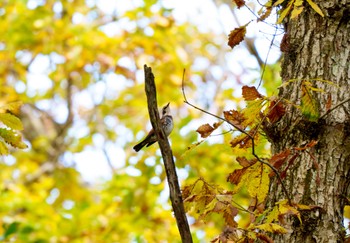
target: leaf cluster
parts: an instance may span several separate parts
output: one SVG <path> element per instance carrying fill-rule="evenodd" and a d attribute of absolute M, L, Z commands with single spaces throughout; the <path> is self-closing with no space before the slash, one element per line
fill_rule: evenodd
<path fill-rule="evenodd" d="M 205 220 L 214 213 L 220 215 L 225 223 L 226 229 L 212 241 L 219 242 L 252 240 L 259 239 L 266 242 L 272 242 L 267 233 L 282 234 L 289 232 L 283 226 L 285 222 L 285 217 L 294 216 L 301 220 L 299 208 L 310 210 L 309 206 L 294 204 L 288 194 L 285 195 L 288 199 L 276 203 L 275 207 L 265 207 L 266 200 L 269 195 L 269 188 L 271 180 L 277 176 L 279 182 L 282 186 L 288 170 L 290 169 L 301 152 L 306 152 L 318 143 L 316 141 L 312 141 L 304 146 L 285 150 L 268 158 L 260 158 L 257 151 L 257 147 L 264 136 L 264 126 L 270 126 L 278 122 L 285 114 L 289 102 L 273 97 L 266 97 L 259 93 L 255 87 L 242 86 L 242 95 L 248 106 L 240 110 L 231 110 L 225 111 L 222 120 L 229 124 L 240 133 L 229 142 L 236 155 L 236 160 L 240 166 L 227 175 L 227 181 L 234 186 L 232 190 L 226 190 L 207 182 L 202 178 L 183 188 L 183 195 L 186 208 L 190 214 L 199 220 Z M 222 122 L 212 125 L 206 124 L 199 127 L 197 131 L 203 138 L 207 138 Z M 313 119 L 308 114 L 315 114 L 308 107 L 313 98 L 309 101 L 302 103 L 301 110 L 306 118 Z M 246 195 L 250 200 L 249 204 L 241 204 L 237 202 L 237 195 L 243 191 L 247 192 Z M 304 89 L 318 91 L 310 85 Z M 241 222 L 237 222 L 239 217 Z"/>

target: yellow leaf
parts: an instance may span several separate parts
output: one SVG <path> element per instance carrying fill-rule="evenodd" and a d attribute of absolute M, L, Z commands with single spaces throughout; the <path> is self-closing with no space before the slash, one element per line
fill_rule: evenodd
<path fill-rule="evenodd" d="M 242 124 L 244 127 L 249 126 L 255 122 L 260 118 L 260 113 L 265 103 L 263 102 L 266 100 L 262 99 L 258 99 L 251 101 L 247 101 L 247 106 L 242 112 L 245 118 L 246 118 Z"/>
<path fill-rule="evenodd" d="M 304 0 L 295 0 L 294 5 L 294 7 L 301 7 L 302 5 Z"/>
<path fill-rule="evenodd" d="M 297 204 L 296 206 L 301 210 L 310 210 L 313 208 L 307 205 L 301 204 Z"/>
<path fill-rule="evenodd" d="M 302 12 L 303 8 L 303 1 L 305 0 L 295 0 L 292 12 L 291 13 L 291 17 L 289 18 L 293 19 L 295 18 Z"/>
<path fill-rule="evenodd" d="M 8 149 L 5 143 L 1 141 L 0 142 L 0 155 L 8 155 Z"/>
<path fill-rule="evenodd" d="M 318 5 L 311 0 L 306 0 L 309 4 L 317 13 L 323 17 L 324 17 L 324 15 L 322 11 L 318 6 Z"/>
<path fill-rule="evenodd" d="M 288 4 L 286 8 L 284 9 L 283 10 L 280 15 L 280 16 L 277 21 L 277 24 L 283 23 L 282 22 L 284 19 L 290 12 L 294 2 L 295 1 L 291 0 Z"/>
<path fill-rule="evenodd" d="M 23 130 L 23 126 L 21 120 L 17 117 L 13 115 L 10 113 L 0 113 L 0 121 L 7 126 L 12 129 L 17 130 Z"/>
<path fill-rule="evenodd" d="M 275 2 L 274 5 L 275 6 L 277 6 L 283 3 L 285 0 L 279 0 Z"/>
<path fill-rule="evenodd" d="M 272 223 L 274 221 L 278 221 L 279 212 L 278 207 L 277 205 L 276 207 L 274 207 L 272 211 L 266 216 L 266 223 Z"/>
<path fill-rule="evenodd" d="M 264 223 L 266 224 L 262 224 L 255 227 L 257 229 L 258 229 L 268 232 L 280 234 L 284 234 L 287 233 L 287 230 L 283 227 L 277 224 L 271 223 Z"/>
<path fill-rule="evenodd" d="M 302 222 L 301 218 L 300 213 L 297 209 L 293 207 L 288 204 L 288 201 L 284 200 L 282 204 L 281 202 L 279 205 L 279 215 L 293 215 L 297 216 L 300 222 L 301 224 Z"/>
<path fill-rule="evenodd" d="M 317 102 L 314 98 L 311 92 L 310 84 L 309 84 L 306 82 L 302 82 L 301 87 L 302 92 L 301 103 L 301 109 L 302 113 L 308 120 L 313 121 L 317 121 L 319 117 L 319 112 Z"/>
<path fill-rule="evenodd" d="M 10 111 L 14 113 L 18 113 L 20 108 L 23 104 L 23 102 L 19 101 L 15 101 L 17 102 L 11 102 L 4 105 L 1 105 L 0 108 L 0 112 L 3 112 Z"/>
<path fill-rule="evenodd" d="M 303 7 L 301 6 L 299 7 L 297 7 L 293 8 L 292 12 L 291 13 L 291 17 L 289 18 L 293 19 L 297 17 L 303 10 Z"/>
<path fill-rule="evenodd" d="M 250 196 L 255 198 L 256 197 L 259 203 L 263 202 L 268 194 L 270 178 L 269 180 L 269 172 L 268 167 L 267 169 L 265 165 L 259 164 L 257 163 L 249 169 L 246 173 L 248 175 L 247 184 L 247 189 Z"/>

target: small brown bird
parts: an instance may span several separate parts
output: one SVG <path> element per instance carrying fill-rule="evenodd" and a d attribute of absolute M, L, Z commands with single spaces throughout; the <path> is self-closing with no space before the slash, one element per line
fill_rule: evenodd
<path fill-rule="evenodd" d="M 164 131 L 167 137 L 172 131 L 174 126 L 172 117 L 170 113 L 170 110 L 169 103 L 168 104 L 162 108 L 162 116 L 160 120 Z M 153 129 L 151 129 L 151 130 L 148 134 L 145 139 L 144 139 L 139 143 L 132 148 L 137 152 L 143 148 L 144 146 L 148 147 L 158 141 L 157 139 L 157 135 L 155 133 Z"/>

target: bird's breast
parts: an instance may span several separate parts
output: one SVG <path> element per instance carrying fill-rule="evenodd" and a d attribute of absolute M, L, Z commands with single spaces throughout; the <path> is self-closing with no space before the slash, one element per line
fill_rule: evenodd
<path fill-rule="evenodd" d="M 163 126 L 165 127 L 163 127 L 165 134 L 166 132 L 167 137 L 172 131 L 174 126 L 173 123 L 173 121 L 171 116 L 166 116 L 163 118 L 165 118 Z"/>

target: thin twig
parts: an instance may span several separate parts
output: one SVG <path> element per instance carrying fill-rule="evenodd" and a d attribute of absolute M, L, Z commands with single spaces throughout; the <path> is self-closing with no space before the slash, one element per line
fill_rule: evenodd
<path fill-rule="evenodd" d="M 319 119 L 322 119 L 328 115 L 333 111 L 342 105 L 350 101 L 350 98 L 349 98 L 345 100 L 336 105 L 332 108 L 328 110 L 325 114 L 320 117 Z"/>
<path fill-rule="evenodd" d="M 275 34 L 274 32 L 273 37 L 270 43 L 270 44 L 267 55 L 266 56 L 265 61 L 263 65 L 263 69 L 261 75 L 259 83 L 257 87 L 258 90 L 262 82 L 264 74 L 265 74 L 266 64 L 267 66 L 267 61 L 269 57 L 270 52 L 272 48 L 274 41 L 275 38 L 277 33 L 277 27 L 275 27 Z"/>

